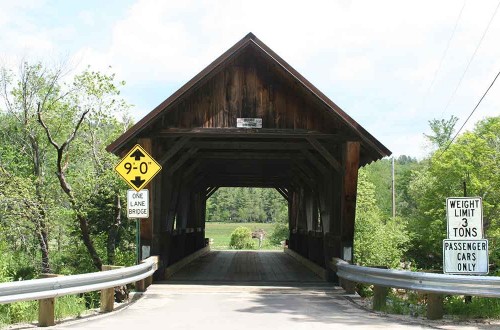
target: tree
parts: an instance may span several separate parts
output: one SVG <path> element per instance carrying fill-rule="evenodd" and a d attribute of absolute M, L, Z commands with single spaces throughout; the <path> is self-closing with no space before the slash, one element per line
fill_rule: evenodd
<path fill-rule="evenodd" d="M 50 273 L 48 228 L 47 211 L 44 188 L 46 181 L 45 171 L 47 164 L 47 144 L 43 137 L 43 132 L 36 122 L 36 103 L 42 111 L 55 105 L 61 96 L 59 91 L 58 82 L 64 74 L 63 66 L 51 70 L 44 68 L 40 63 L 32 65 L 23 61 L 17 77 L 10 71 L 4 68 L 0 69 L 0 81 L 1 95 L 7 112 L 10 116 L 12 128 L 5 141 L 10 141 L 31 163 L 29 174 L 32 178 L 39 207 L 38 215 L 31 220 L 35 225 L 42 258 L 42 272 Z"/>
<path fill-rule="evenodd" d="M 55 174 L 59 182 L 60 187 L 67 197 L 78 221 L 82 239 L 95 267 L 100 270 L 102 265 L 102 261 L 94 245 L 90 232 L 88 220 L 81 196 L 78 196 L 78 191 L 73 188 L 69 181 L 67 173 L 70 165 L 70 147 L 78 134 L 84 120 L 91 116 L 111 112 L 117 106 L 123 105 L 123 101 L 116 102 L 115 97 L 119 95 L 119 91 L 114 82 L 114 75 L 106 75 L 88 70 L 76 76 L 71 88 L 74 92 L 63 95 L 59 98 L 60 102 L 47 109 L 48 117 L 52 112 L 63 113 L 73 125 L 66 135 L 58 139 L 54 133 L 58 130 L 57 126 L 50 127 L 45 119 L 41 104 L 38 104 L 36 113 L 38 122 L 45 132 L 47 140 L 53 148 L 56 155 L 56 160 L 55 164 L 56 170 Z M 98 160 L 94 147 L 92 151 L 97 167 L 101 165 Z M 119 223 L 119 210 L 115 218 Z"/>
<path fill-rule="evenodd" d="M 458 120 L 458 118 L 452 115 L 448 120 L 443 119 L 437 120 L 439 119 L 433 119 L 429 121 L 429 125 L 433 134 L 431 135 L 424 134 L 427 139 L 431 142 L 431 144 L 439 149 L 444 147 L 450 142 L 452 134 L 453 134 L 455 126 Z"/>
<path fill-rule="evenodd" d="M 480 196 L 483 200 L 484 228 L 488 237 L 492 239 L 490 246 L 492 252 L 491 259 L 498 266 L 500 262 L 500 246 L 495 244 L 500 237 L 499 226 L 500 217 L 498 203 L 500 196 L 500 141 L 500 117 L 493 117 L 482 120 L 478 123 L 473 131 L 464 133 L 445 150 L 435 152 L 418 171 L 415 171 L 410 183 L 409 193 L 415 202 L 416 207 L 411 215 L 412 219 L 409 223 L 413 234 L 409 254 L 414 260 L 419 261 L 421 268 L 441 267 L 442 259 L 442 240 L 446 235 L 446 218 L 445 201 L 447 197 L 463 196 L 463 181 L 467 183 L 468 196 Z"/>
<path fill-rule="evenodd" d="M 399 218 L 391 218 L 383 219 L 375 197 L 376 193 L 375 186 L 368 180 L 364 169 L 361 169 L 358 178 L 358 192 L 356 210 L 355 235 L 354 240 L 354 260 L 358 265 L 398 267 L 400 262 L 403 257 L 408 239 L 405 223 Z"/>

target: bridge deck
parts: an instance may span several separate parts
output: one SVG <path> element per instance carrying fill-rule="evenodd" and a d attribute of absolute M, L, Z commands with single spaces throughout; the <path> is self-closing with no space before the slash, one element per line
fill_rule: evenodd
<path fill-rule="evenodd" d="M 184 283 L 203 282 L 208 283 L 215 282 L 238 283 L 264 283 L 269 282 L 275 284 L 279 283 L 308 285 L 307 284 L 317 285 L 325 282 L 321 278 L 291 257 L 283 252 L 279 251 L 211 251 L 210 253 L 194 261 L 172 276 L 168 281 L 170 283 L 175 282 Z"/>

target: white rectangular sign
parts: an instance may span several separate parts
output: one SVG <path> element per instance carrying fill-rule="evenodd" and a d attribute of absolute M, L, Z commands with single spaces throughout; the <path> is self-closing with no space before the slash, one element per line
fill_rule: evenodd
<path fill-rule="evenodd" d="M 447 234 L 448 239 L 471 240 L 475 240 L 484 238 L 483 231 L 482 199 L 479 197 L 451 197 L 446 199 L 447 221 Z"/>
<path fill-rule="evenodd" d="M 488 260 L 488 240 L 484 239 L 476 240 L 457 240 L 445 239 L 443 242 L 443 272 L 446 274 L 479 275 L 488 274 L 489 269 Z"/>
<path fill-rule="evenodd" d="M 262 128 L 262 118 L 237 118 L 237 127 L 240 128 Z"/>
<path fill-rule="evenodd" d="M 147 189 L 143 189 L 138 192 L 134 190 L 128 190 L 127 195 L 127 214 L 128 218 L 149 218 L 149 192 Z"/>

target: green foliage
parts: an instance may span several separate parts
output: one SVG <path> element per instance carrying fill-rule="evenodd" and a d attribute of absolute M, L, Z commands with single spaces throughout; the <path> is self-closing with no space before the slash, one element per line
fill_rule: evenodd
<path fill-rule="evenodd" d="M 116 216 L 116 196 L 121 192 L 122 213 L 125 210 L 125 185 L 112 171 L 117 158 L 105 151 L 105 147 L 132 124 L 126 112 L 128 106 L 119 96 L 123 82 L 116 82 L 115 75 L 86 70 L 69 79 L 62 80 L 63 68 L 51 68 L 38 64 L 22 63 L 19 74 L 0 68 L 0 98 L 4 101 L 0 108 L 0 212 L 0 281 L 6 281 L 37 278 L 43 269 L 41 262 L 44 247 L 50 260 L 50 272 L 62 274 L 75 274 L 95 271 L 95 267 L 82 241 L 80 224 L 75 220 L 77 214 L 85 217 L 88 222 L 90 235 L 100 258 L 112 257 L 114 264 L 133 265 L 135 258 L 135 226 L 122 214 L 120 221 Z M 56 315 L 79 314 L 82 308 L 95 306 L 98 302 L 98 292 L 76 297 L 61 298 L 56 305 Z M 37 116 L 38 111 L 51 134 L 54 144 L 63 145 L 74 133 L 74 139 L 64 149 L 61 165 L 74 198 L 74 202 L 61 189 L 59 179 L 56 175 L 58 156 Z M 8 323 L 20 320 L 29 321 L 24 312 L 36 315 L 25 303 L 0 305 L 0 322 Z M 83 120 L 79 129 L 74 130 L 79 119 Z"/>
<path fill-rule="evenodd" d="M 0 305 L 0 326 L 17 323 L 27 323 L 36 322 L 38 315 L 38 301 L 26 301 Z M 81 316 L 87 309 L 84 298 L 76 295 L 66 295 L 68 296 L 57 297 L 55 305 L 55 316 L 56 320 L 60 320 L 70 316 Z"/>
<path fill-rule="evenodd" d="M 274 226 L 273 230 L 269 238 L 269 239 L 273 244 L 280 245 L 282 241 L 288 240 L 289 236 L 289 230 L 288 226 L 289 225 L 279 222 L 274 225 Z"/>
<path fill-rule="evenodd" d="M 357 264 L 372 266 L 385 266 L 393 268 L 398 267 L 405 251 L 405 245 L 408 240 L 405 223 L 400 218 L 390 219 L 383 219 L 375 198 L 375 188 L 373 184 L 368 181 L 365 173 L 362 169 L 359 174 L 355 229 L 354 248 L 354 259 Z"/>
<path fill-rule="evenodd" d="M 27 301 L 25 302 L 18 302 L 4 305 L 0 305 L 0 324 L 8 324 L 24 322 L 32 322 L 37 319 L 38 301 Z"/>
<path fill-rule="evenodd" d="M 282 221 L 287 218 L 287 203 L 281 195 L 274 189 L 250 188 L 219 188 L 207 201 L 207 221 L 224 222 L 273 222 Z"/>
<path fill-rule="evenodd" d="M 465 302 L 464 296 L 447 296 L 444 300 L 444 309 L 446 314 L 459 316 L 461 318 L 500 318 L 500 299 L 494 298 L 473 297 L 470 303 Z"/>
<path fill-rule="evenodd" d="M 441 149 L 432 154 L 429 160 L 423 161 L 423 165 L 413 173 L 409 187 L 409 194 L 414 201 L 415 207 L 410 213 L 409 229 L 412 234 L 412 238 L 408 256 L 418 262 L 419 267 L 428 268 L 440 268 L 442 261 L 442 252 L 441 241 L 446 235 L 446 224 L 445 203 L 446 197 L 463 196 L 463 184 L 466 183 L 468 196 L 480 196 L 483 200 L 483 206 L 484 226 L 486 235 L 490 240 L 490 262 L 494 263 L 493 270 L 500 265 L 499 236 L 500 212 L 498 201 L 500 197 L 500 142 L 500 117 L 492 117 L 479 122 L 473 131 L 464 133 L 447 149 Z"/>
<path fill-rule="evenodd" d="M 225 250 L 229 249 L 231 234 L 236 228 L 244 226 L 248 228 L 252 232 L 261 229 L 268 233 L 273 231 L 274 224 L 268 223 L 229 223 L 211 222 L 207 222 L 205 230 L 206 237 L 214 240 L 211 246 L 211 249 L 218 250 Z M 261 250 L 274 250 L 281 249 L 281 245 L 272 243 L 269 239 L 265 238 Z M 254 243 L 255 248 L 258 246 Z"/>
<path fill-rule="evenodd" d="M 61 320 L 69 316 L 75 316 L 80 317 L 87 309 L 85 302 L 85 298 L 77 295 L 65 295 L 67 296 L 58 297 L 56 301 L 55 308 L 55 316 L 56 320 Z"/>
<path fill-rule="evenodd" d="M 415 291 L 407 290 L 390 290 L 387 299 L 387 303 L 386 312 L 394 314 L 409 315 L 416 317 L 426 315 L 427 311 L 427 307 L 424 295 Z"/>
<path fill-rule="evenodd" d="M 441 120 L 435 119 L 429 121 L 429 125 L 431 129 L 433 134 L 431 135 L 424 134 L 431 143 L 438 148 L 442 148 L 446 146 L 450 142 L 452 134 L 453 134 L 455 125 L 459 119 L 453 115 L 448 120 L 442 119 Z"/>
<path fill-rule="evenodd" d="M 252 249 L 255 247 L 252 238 L 251 234 L 252 234 L 251 230 L 247 227 L 238 227 L 232 232 L 229 246 L 233 249 Z"/>

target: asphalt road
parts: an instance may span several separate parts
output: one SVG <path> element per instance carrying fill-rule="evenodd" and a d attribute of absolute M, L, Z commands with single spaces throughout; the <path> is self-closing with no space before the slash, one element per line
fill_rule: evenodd
<path fill-rule="evenodd" d="M 89 329 L 210 329 L 224 330 L 247 329 L 255 330 L 262 329 L 285 330 L 316 329 L 420 329 L 432 328 L 415 323 L 392 319 L 360 308 L 351 302 L 341 289 L 328 287 L 277 287 L 206 285 L 176 285 L 154 284 L 142 297 L 125 308 L 111 313 L 59 324 L 54 328 Z"/>

